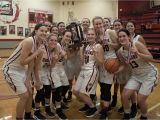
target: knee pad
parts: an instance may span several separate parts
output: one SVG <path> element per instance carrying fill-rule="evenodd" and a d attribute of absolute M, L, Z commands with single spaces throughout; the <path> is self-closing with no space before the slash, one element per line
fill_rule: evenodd
<path fill-rule="evenodd" d="M 44 92 L 45 90 L 44 94 L 45 98 L 50 99 L 51 95 L 51 85 L 44 85 Z"/>
<path fill-rule="evenodd" d="M 58 87 L 58 89 L 57 87 L 54 93 L 56 94 L 54 95 L 55 101 L 60 102 L 61 100 L 63 88 L 62 87 Z"/>
<path fill-rule="evenodd" d="M 63 86 L 62 95 L 63 96 L 65 96 L 67 92 L 68 91 L 70 86 L 69 85 L 67 86 Z"/>
<path fill-rule="evenodd" d="M 111 99 L 111 84 L 100 83 L 101 89 L 101 100 L 108 101 L 112 100 Z"/>
<path fill-rule="evenodd" d="M 40 89 L 39 91 L 38 89 L 35 97 L 35 102 L 40 103 L 40 100 L 41 102 L 44 96 L 44 89 Z"/>
<path fill-rule="evenodd" d="M 111 99 L 111 92 L 110 91 L 106 92 L 106 91 L 103 93 L 101 93 L 101 100 L 108 101 L 112 100 Z"/>

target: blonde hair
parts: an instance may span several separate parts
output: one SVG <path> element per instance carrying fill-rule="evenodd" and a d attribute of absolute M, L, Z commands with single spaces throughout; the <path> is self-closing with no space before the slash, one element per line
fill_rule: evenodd
<path fill-rule="evenodd" d="M 50 39 L 51 39 L 52 36 L 55 36 L 57 38 L 57 41 L 58 41 L 58 35 L 57 34 L 54 34 L 52 33 L 47 36 L 47 42 L 49 42 Z M 58 47 L 57 46 L 55 48 L 53 48 L 53 50 L 56 53 L 58 52 Z M 58 43 L 58 42 L 57 43 Z"/>
<path fill-rule="evenodd" d="M 96 33 L 96 32 L 94 28 L 89 28 L 88 31 L 91 31 L 89 30 L 94 31 L 95 35 Z"/>
<path fill-rule="evenodd" d="M 47 43 L 53 35 L 54 36 L 58 39 L 58 35 L 52 33 L 48 35 L 47 38 Z"/>

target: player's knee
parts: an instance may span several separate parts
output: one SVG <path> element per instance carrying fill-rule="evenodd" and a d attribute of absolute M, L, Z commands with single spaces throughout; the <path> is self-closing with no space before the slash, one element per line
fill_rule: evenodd
<path fill-rule="evenodd" d="M 101 86 L 101 100 L 108 101 L 112 100 L 111 99 L 111 84 L 100 83 L 102 84 L 100 84 Z"/>
<path fill-rule="evenodd" d="M 124 100 L 129 99 L 131 95 L 125 90 L 123 90 L 122 95 L 122 99 Z"/>
<path fill-rule="evenodd" d="M 138 104 L 140 107 L 146 105 L 146 100 L 141 98 L 138 98 L 137 100 Z"/>
<path fill-rule="evenodd" d="M 102 92 L 101 95 L 101 100 L 108 101 L 112 100 L 111 99 L 111 92 L 109 91 L 104 91 L 106 92 Z"/>
<path fill-rule="evenodd" d="M 69 89 L 70 86 L 68 84 L 67 86 L 63 86 L 62 95 L 62 96 L 66 96 L 65 95 Z"/>
<path fill-rule="evenodd" d="M 58 89 L 57 87 L 54 93 L 55 93 L 55 101 L 60 102 L 61 100 L 62 92 L 63 88 L 62 87 L 58 87 Z"/>
<path fill-rule="evenodd" d="M 51 93 L 51 85 L 44 85 L 45 93 L 45 98 L 50 99 Z"/>
<path fill-rule="evenodd" d="M 41 90 L 37 90 L 37 92 L 35 98 L 35 102 L 39 103 L 41 100 L 42 102 L 42 100 L 44 96 L 44 90 L 42 88 Z"/>

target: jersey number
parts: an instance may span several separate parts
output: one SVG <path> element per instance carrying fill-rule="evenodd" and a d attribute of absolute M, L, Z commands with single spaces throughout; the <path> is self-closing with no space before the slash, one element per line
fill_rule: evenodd
<path fill-rule="evenodd" d="M 131 61 L 130 64 L 132 68 L 137 68 L 139 66 L 135 61 Z"/>

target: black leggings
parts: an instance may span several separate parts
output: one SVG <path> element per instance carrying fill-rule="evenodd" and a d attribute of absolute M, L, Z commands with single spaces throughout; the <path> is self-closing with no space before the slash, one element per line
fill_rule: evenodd
<path fill-rule="evenodd" d="M 100 83 L 100 86 L 101 90 L 100 88 L 101 94 L 100 98 L 101 96 L 101 100 L 108 101 L 112 100 L 111 99 L 111 88 L 112 84 Z"/>

